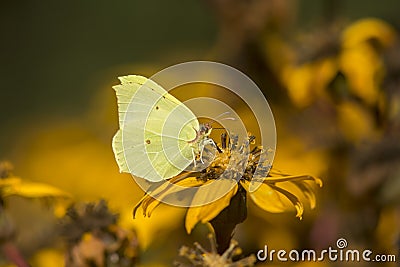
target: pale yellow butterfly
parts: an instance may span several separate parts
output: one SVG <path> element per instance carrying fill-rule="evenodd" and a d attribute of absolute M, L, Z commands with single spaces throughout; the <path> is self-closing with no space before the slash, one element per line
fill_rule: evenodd
<path fill-rule="evenodd" d="M 136 75 L 119 77 L 121 84 L 114 86 L 117 98 L 120 128 L 114 136 L 112 146 L 120 171 L 130 173 L 135 176 L 140 177 L 152 182 L 157 182 L 177 175 L 195 161 L 196 156 L 202 153 L 205 145 L 214 143 L 208 137 L 211 131 L 211 124 L 200 124 L 193 112 L 177 99 L 153 81 L 145 77 Z"/>

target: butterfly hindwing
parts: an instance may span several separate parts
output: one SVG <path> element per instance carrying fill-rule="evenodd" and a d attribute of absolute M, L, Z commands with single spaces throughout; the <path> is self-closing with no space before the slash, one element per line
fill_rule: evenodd
<path fill-rule="evenodd" d="M 119 120 L 120 129 L 114 137 L 113 142 L 113 149 L 121 172 L 129 172 L 150 181 L 158 181 L 172 177 L 178 174 L 191 163 L 192 149 L 188 142 L 196 137 L 196 131 L 199 125 L 195 116 L 186 106 L 154 82 L 142 76 L 131 75 L 120 77 L 121 84 L 113 87 L 116 92 L 118 102 Z"/>

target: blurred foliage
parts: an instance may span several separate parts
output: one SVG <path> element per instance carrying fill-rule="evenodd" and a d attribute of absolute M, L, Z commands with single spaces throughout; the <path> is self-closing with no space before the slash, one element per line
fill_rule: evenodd
<path fill-rule="evenodd" d="M 192 234 L 186 235 L 184 210 L 164 205 L 154 211 L 151 218 L 132 218 L 132 210 L 143 194 L 129 175 L 119 174 L 111 149 L 111 138 L 117 127 L 116 105 L 111 86 L 117 83 L 116 77 L 122 74 L 138 73 L 148 76 L 169 65 L 187 60 L 208 59 L 228 63 L 249 75 L 263 90 L 273 110 L 277 126 L 278 145 L 273 168 L 295 174 L 311 174 L 324 180 L 324 187 L 316 193 L 316 206 L 299 222 L 292 213 L 278 215 L 264 212 L 257 203 L 248 201 L 247 219 L 236 227 L 234 238 L 240 245 L 243 257 L 254 254 L 266 244 L 273 249 L 323 249 L 334 245 L 338 238 L 345 237 L 352 248 L 370 249 L 378 253 L 399 254 L 400 154 L 400 57 L 398 1 L 388 0 L 379 4 L 372 0 L 365 1 L 237 0 L 173 1 L 123 1 L 117 5 L 102 1 L 71 1 L 60 6 L 50 1 L 30 3 L 6 2 L 0 10 L 0 29 L 5 39 L 0 45 L 2 64 L 0 159 L 8 159 L 15 165 L 21 178 L 13 176 L 9 167 L 1 167 L 1 242 L 3 246 L 2 265 L 5 251 L 11 252 L 35 266 L 62 266 L 67 251 L 95 252 L 106 247 L 101 232 L 113 233 L 107 245 L 127 239 L 137 241 L 137 265 L 142 266 L 170 266 L 178 256 L 178 248 L 198 242 L 204 246 L 208 242 L 204 237 L 208 230 L 193 221 Z M 104 228 L 90 224 L 69 247 L 58 239 L 60 217 L 65 214 L 65 199 L 72 199 L 77 203 L 107 201 L 109 209 L 119 214 L 117 226 L 114 219 Z M 343 262 L 292 263 L 291 266 L 344 266 Z M 281 266 L 273 263 L 255 263 L 259 266 Z M 210 247 L 203 249 L 212 255 L 217 256 Z M 186 255 L 200 253 L 189 248 Z M 107 207 L 107 218 L 115 218 Z M 119 236 L 120 230 L 133 231 Z M 220 97 L 231 99 L 221 92 Z M 379 266 L 396 266 L 388 263 Z"/>
<path fill-rule="evenodd" d="M 138 241 L 135 232 L 122 228 L 117 223 L 119 217 L 109 211 L 105 201 L 101 200 L 100 202 L 95 204 L 91 203 L 86 204 L 80 207 L 74 206 L 70 207 L 67 211 L 66 216 L 63 220 L 63 236 L 67 241 L 66 266 L 86 267 L 93 266 L 118 266 L 122 267 L 135 266 L 138 255 Z"/>

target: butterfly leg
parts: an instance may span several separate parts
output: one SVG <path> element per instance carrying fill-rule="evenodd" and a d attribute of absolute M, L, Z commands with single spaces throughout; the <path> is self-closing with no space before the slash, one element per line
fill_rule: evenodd
<path fill-rule="evenodd" d="M 204 164 L 203 157 L 203 153 L 205 146 L 203 142 L 201 143 L 200 156 L 200 160 L 202 164 Z"/>
<path fill-rule="evenodd" d="M 214 145 L 217 149 L 219 152 L 219 149 L 217 145 L 216 144 L 213 139 L 209 138 L 204 140 L 200 143 L 199 147 L 200 146 L 199 148 L 200 152 L 200 159 L 202 163 L 203 164 L 204 164 L 203 157 L 203 152 L 205 148 L 205 147 L 207 144 Z"/>
<path fill-rule="evenodd" d="M 193 162 L 195 168 L 196 166 L 196 156 L 193 148 L 192 149 Z"/>

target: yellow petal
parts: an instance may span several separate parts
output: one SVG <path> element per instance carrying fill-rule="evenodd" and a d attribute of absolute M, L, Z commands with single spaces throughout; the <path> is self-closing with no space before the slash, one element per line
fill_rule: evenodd
<path fill-rule="evenodd" d="M 293 64 L 295 61 L 295 52 L 293 48 L 283 39 L 281 35 L 277 34 L 269 34 L 266 37 L 265 44 L 264 48 L 265 48 L 267 59 L 271 67 L 276 73 L 280 73 L 284 67 Z"/>
<path fill-rule="evenodd" d="M 18 177 L 8 177 L 10 178 L 6 178 L 0 179 L 0 188 L 10 186 L 12 186 L 21 182 L 21 179 Z"/>
<path fill-rule="evenodd" d="M 379 40 L 381 44 L 385 46 L 390 45 L 394 41 L 396 36 L 396 32 L 392 26 L 385 22 L 379 19 L 373 18 L 365 18 L 367 19 L 362 19 L 352 24 L 344 30 L 342 35 L 343 45 L 345 47 L 353 46 L 366 41 L 373 39 Z"/>
<path fill-rule="evenodd" d="M 314 96 L 312 90 L 312 82 L 314 74 L 314 70 L 312 64 L 304 64 L 298 67 L 294 66 L 287 67 L 284 71 L 284 81 L 287 87 L 289 96 L 294 103 L 300 107 L 306 107 L 314 100 Z"/>
<path fill-rule="evenodd" d="M 284 76 L 284 81 L 287 87 L 289 96 L 294 103 L 295 104 L 300 107 L 305 107 L 312 103 L 317 96 L 322 96 L 326 95 L 326 89 L 329 83 L 332 81 L 336 74 L 338 69 L 336 59 L 332 58 L 327 58 L 313 62 L 306 63 L 299 66 L 290 66 L 285 69 Z"/>
<path fill-rule="evenodd" d="M 196 207 L 190 207 L 187 212 L 186 217 L 185 223 L 186 231 L 190 234 L 192 230 L 198 222 L 206 223 L 216 217 L 223 209 L 229 205 L 232 197 L 236 194 L 238 187 L 236 181 L 229 180 L 223 179 L 219 179 L 213 181 L 211 186 L 206 190 L 197 192 L 193 199 L 193 203 L 202 203 L 200 202 L 208 203 L 207 199 L 215 195 L 219 195 L 221 188 L 225 189 L 229 187 L 233 187 L 232 190 L 228 191 L 223 197 L 215 201 L 205 205 Z"/>
<path fill-rule="evenodd" d="M 312 209 L 314 209 L 316 205 L 316 197 L 315 193 L 314 188 L 304 181 L 305 182 L 291 182 L 297 186 L 309 202 L 311 210 Z"/>
<path fill-rule="evenodd" d="M 349 90 L 368 104 L 373 105 L 378 101 L 380 88 L 378 86 L 383 79 L 383 64 L 380 57 L 371 45 L 367 43 L 363 43 L 355 47 L 343 49 L 339 57 L 339 61 L 341 70 L 344 74 L 349 84 Z"/>
<path fill-rule="evenodd" d="M 280 188 L 293 194 L 299 198 L 302 194 L 306 199 L 299 199 L 302 201 L 308 201 L 312 210 L 315 208 L 316 204 L 315 185 L 322 187 L 323 184 L 321 179 L 308 175 L 290 175 L 282 173 L 274 169 L 272 169 L 269 174 L 272 175 L 265 179 L 265 183 L 274 185 L 279 183 Z"/>
<path fill-rule="evenodd" d="M 9 187 L 8 187 L 3 190 L 3 196 L 17 195 L 20 196 L 30 198 L 53 197 L 69 198 L 71 195 L 55 187 L 45 184 L 29 182 L 22 182 Z"/>
<path fill-rule="evenodd" d="M 293 175 L 285 174 L 281 172 L 274 169 L 271 169 L 269 173 L 269 177 L 265 179 L 269 182 L 273 182 L 274 183 L 292 181 L 290 182 L 301 181 L 310 181 L 314 182 L 320 187 L 322 187 L 323 183 L 321 179 L 314 177 L 310 175 Z"/>
<path fill-rule="evenodd" d="M 141 206 L 143 210 L 143 215 L 150 217 L 154 209 L 161 203 L 164 198 L 175 194 L 185 190 L 189 188 L 197 187 L 208 184 L 200 180 L 195 177 L 185 177 L 180 180 L 174 178 L 169 181 L 164 183 L 149 194 L 146 195 L 138 202 L 133 211 L 134 218 L 137 210 Z"/>
<path fill-rule="evenodd" d="M 35 266 L 64 266 L 65 260 L 65 256 L 63 251 L 60 251 L 55 249 L 47 248 L 49 249 L 45 249 L 41 250 L 35 254 L 32 260 L 32 265 Z"/>
<path fill-rule="evenodd" d="M 296 210 L 296 217 L 298 217 L 301 221 L 304 210 L 304 207 L 302 203 L 297 196 L 286 190 L 274 185 L 270 185 L 272 188 L 283 195 L 289 200 Z M 287 205 L 287 207 L 286 211 L 289 211 L 293 208 L 289 205 Z"/>
<path fill-rule="evenodd" d="M 345 102 L 337 105 L 338 117 L 338 124 L 342 132 L 346 138 L 350 141 L 355 142 L 363 141 L 362 140 L 373 136 L 374 130 L 374 124 L 373 119 L 367 111 L 357 104 L 352 102 Z"/>
<path fill-rule="evenodd" d="M 260 186 L 256 191 L 249 193 L 250 196 L 256 205 L 265 210 L 269 212 L 276 213 L 284 212 L 288 209 L 287 206 L 282 200 L 279 194 L 267 184 L 264 183 L 260 185 Z M 247 192 L 249 192 L 249 187 L 250 183 L 247 181 L 242 181 L 241 183 Z"/>

